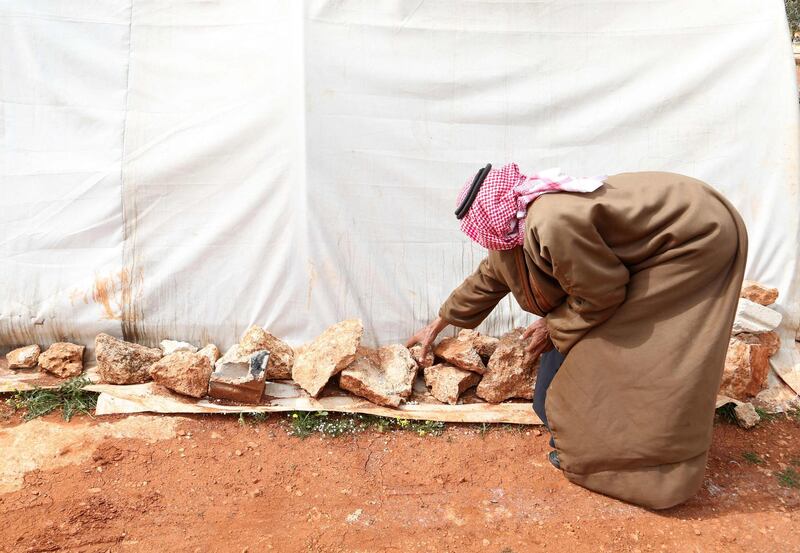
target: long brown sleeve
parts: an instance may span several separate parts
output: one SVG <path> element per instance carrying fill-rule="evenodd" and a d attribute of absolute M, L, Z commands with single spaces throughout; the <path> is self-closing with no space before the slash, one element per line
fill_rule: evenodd
<path fill-rule="evenodd" d="M 488 259 L 482 261 L 475 272 L 464 280 L 450 295 L 439 310 L 439 315 L 452 325 L 462 328 L 475 328 L 485 319 L 496 306 L 510 291 L 509 287 L 495 276 Z"/>

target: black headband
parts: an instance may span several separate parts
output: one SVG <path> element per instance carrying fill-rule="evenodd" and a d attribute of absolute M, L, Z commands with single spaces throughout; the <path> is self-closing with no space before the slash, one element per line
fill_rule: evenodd
<path fill-rule="evenodd" d="M 468 212 L 477 195 L 480 188 L 492 167 L 491 163 L 488 163 L 487 165 L 478 171 L 464 199 L 455 212 L 457 219 L 462 219 Z"/>

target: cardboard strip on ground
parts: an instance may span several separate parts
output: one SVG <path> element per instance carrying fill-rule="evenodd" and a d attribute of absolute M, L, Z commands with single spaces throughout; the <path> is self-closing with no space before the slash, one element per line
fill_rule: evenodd
<path fill-rule="evenodd" d="M 491 404 L 481 402 L 450 405 L 425 401 L 424 394 L 415 394 L 411 401 L 396 408 L 381 407 L 365 400 L 336 391 L 327 391 L 321 398 L 313 399 L 291 382 L 268 382 L 264 402 L 259 405 L 222 404 L 205 399 L 197 400 L 178 396 L 152 383 L 122 386 L 118 385 L 91 385 L 86 389 L 100 393 L 96 411 L 97 415 L 146 412 L 161 413 L 239 413 L 262 412 L 319 411 L 368 414 L 388 417 L 449 422 L 490 423 L 503 423 L 537 425 L 542 423 L 532 410 L 530 402 Z"/>

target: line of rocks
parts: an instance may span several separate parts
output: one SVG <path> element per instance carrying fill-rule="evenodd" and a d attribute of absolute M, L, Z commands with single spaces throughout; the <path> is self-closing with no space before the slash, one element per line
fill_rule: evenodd
<path fill-rule="evenodd" d="M 330 382 L 337 382 L 340 388 L 376 404 L 395 408 L 410 398 L 417 373 L 422 369 L 425 382 L 434 398 L 442 403 L 457 404 L 466 390 L 475 387 L 476 396 L 491 404 L 514 398 L 531 400 L 540 361 L 525 352 L 522 327 L 515 329 L 498 338 L 483 335 L 473 330 L 461 330 L 456 337 L 443 338 L 424 358 L 420 345 L 408 349 L 398 343 L 374 349 L 361 346 L 364 329 L 361 320 L 353 319 L 333 324 L 314 340 L 296 350 L 260 326 L 252 325 L 223 356 L 214 344 L 208 344 L 201 349 L 187 342 L 163 340 L 158 349 L 128 342 L 101 332 L 95 340 L 98 373 L 102 382 L 113 384 L 138 384 L 150 381 L 182 395 L 198 398 L 206 396 L 248 403 L 259 403 L 267 380 L 293 380 L 313 397 L 318 397 Z M 765 389 L 770 357 L 777 351 L 780 341 L 775 329 L 781 323 L 781 314 L 768 307 L 777 300 L 778 290 L 753 282 L 745 282 L 729 345 L 720 393 L 744 403 Z M 10 367 L 16 369 L 39 367 L 61 377 L 76 376 L 83 371 L 84 346 L 59 341 L 42 353 L 38 345 L 19 348 L 6 355 Z"/>
<path fill-rule="evenodd" d="M 727 352 L 720 390 L 720 394 L 735 400 L 734 414 L 740 426 L 749 428 L 758 423 L 759 417 L 754 406 L 750 401 L 758 401 L 759 394 L 767 388 L 767 379 L 770 368 L 770 358 L 780 349 L 780 337 L 776 331 L 782 320 L 782 314 L 769 307 L 777 301 L 778 290 L 753 281 L 744 281 L 742 288 Z"/>
<path fill-rule="evenodd" d="M 727 352 L 720 393 L 729 397 L 742 401 L 750 400 L 766 388 L 770 357 L 776 353 L 780 346 L 780 338 L 775 329 L 780 325 L 782 317 L 780 313 L 769 307 L 777 300 L 779 290 L 751 281 L 744 281 Z"/>

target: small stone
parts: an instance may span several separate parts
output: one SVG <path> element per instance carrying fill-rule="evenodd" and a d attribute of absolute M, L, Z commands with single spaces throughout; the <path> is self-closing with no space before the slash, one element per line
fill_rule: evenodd
<path fill-rule="evenodd" d="M 9 369 L 19 369 L 32 368 L 36 366 L 41 350 L 38 345 L 30 345 L 13 350 L 6 354 Z"/>
<path fill-rule="evenodd" d="M 162 340 L 160 343 L 160 348 L 164 356 L 180 351 L 195 353 L 199 350 L 197 347 L 187 342 L 170 340 Z"/>
<path fill-rule="evenodd" d="M 436 346 L 434 350 L 435 356 L 440 358 L 448 363 L 464 370 L 469 370 L 481 374 L 486 373 L 486 367 L 477 350 L 473 338 L 472 334 L 461 334 L 454 338 L 446 338 L 440 341 Z"/>
<path fill-rule="evenodd" d="M 363 334 L 363 325 L 361 321 L 356 319 L 339 322 L 329 327 L 318 337 L 299 352 L 292 367 L 292 379 L 312 396 L 317 397 L 331 377 L 345 369 L 354 359 Z"/>
<path fill-rule="evenodd" d="M 754 334 L 744 333 L 733 336 L 730 340 L 726 356 L 720 389 L 721 394 L 739 400 L 748 400 L 760 392 L 765 388 L 770 367 L 769 362 L 770 357 L 776 353 L 780 345 L 780 338 L 776 332 L 768 332 L 760 334 Z"/>
<path fill-rule="evenodd" d="M 198 354 L 206 356 L 210 361 L 213 366 L 220 357 L 220 352 L 216 345 L 212 344 L 207 344 L 201 349 L 197 351 Z"/>
<path fill-rule="evenodd" d="M 374 403 L 385 406 L 396 407 L 411 395 L 413 384 L 418 368 L 408 349 L 401 345 L 395 344 L 382 347 L 378 349 L 359 348 L 356 359 L 341 372 L 339 384 L 342 389 L 349 391 Z"/>
<path fill-rule="evenodd" d="M 538 370 L 538 358 L 531 357 L 525 350 L 526 341 L 522 337 L 524 329 L 519 328 L 513 330 L 501 337 L 494 353 L 490 359 L 487 372 L 476 389 L 477 396 L 491 403 L 498 403 L 511 398 L 532 399 L 536 374 Z"/>
<path fill-rule="evenodd" d="M 39 357 L 38 361 L 40 368 L 57 376 L 63 378 L 69 378 L 77 376 L 81 374 L 83 370 L 83 357 L 86 346 L 63 342 L 58 342 L 53 344 L 43 353 Z"/>
<path fill-rule="evenodd" d="M 734 410 L 734 414 L 738 424 L 743 428 L 751 428 L 757 425 L 760 421 L 760 417 L 752 404 L 750 402 L 737 404 Z"/>
<path fill-rule="evenodd" d="M 287 344 L 260 326 L 252 325 L 245 333 L 240 340 L 239 345 L 243 353 L 250 353 L 264 349 L 270 352 L 270 359 L 266 377 L 268 380 L 291 379 L 292 366 L 294 361 L 295 353 L 293 349 Z"/>
<path fill-rule="evenodd" d="M 419 368 L 424 369 L 429 367 L 434 364 L 434 355 L 432 349 L 429 349 L 427 354 L 423 358 L 422 354 L 423 346 L 419 344 L 417 344 L 408 349 L 412 357 L 417 364 Z"/>
<path fill-rule="evenodd" d="M 747 299 L 763 306 L 768 306 L 773 304 L 778 300 L 779 293 L 777 288 L 768 287 L 758 282 L 754 281 L 744 280 L 742 287 L 740 297 Z"/>
<path fill-rule="evenodd" d="M 782 320 L 782 316 L 779 312 L 754 302 L 747 299 L 741 298 L 738 303 L 733 329 L 733 334 L 744 333 L 759 333 L 768 332 L 776 329 L 780 324 Z"/>
<path fill-rule="evenodd" d="M 209 395 L 214 398 L 231 400 L 244 403 L 255 404 L 259 403 L 265 387 L 266 373 L 269 357 L 269 351 L 262 350 L 249 354 L 242 354 L 240 345 L 236 344 L 221 358 L 216 363 L 209 382 Z"/>
<path fill-rule="evenodd" d="M 241 450 L 237 449 L 236 451 L 235 449 L 235 455 L 238 456 L 242 456 L 242 454 L 243 454 Z"/>
<path fill-rule="evenodd" d="M 102 382 L 113 384 L 135 384 L 147 382 L 151 379 L 149 372 L 149 367 L 163 356 L 159 348 L 150 348 L 118 339 L 104 333 L 99 333 L 95 340 L 95 350 L 97 361 L 97 369 Z"/>
<path fill-rule="evenodd" d="M 155 382 L 177 393 L 197 398 L 207 395 L 212 366 L 207 356 L 187 351 L 178 351 L 164 357 L 150 366 L 149 372 Z"/>
<path fill-rule="evenodd" d="M 424 377 L 426 385 L 431 388 L 431 395 L 439 401 L 453 405 L 457 404 L 459 397 L 463 392 L 479 383 L 481 376 L 473 371 L 464 370 L 448 364 L 438 364 L 424 369 Z"/>

